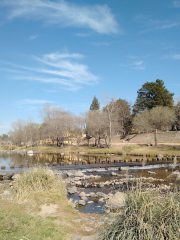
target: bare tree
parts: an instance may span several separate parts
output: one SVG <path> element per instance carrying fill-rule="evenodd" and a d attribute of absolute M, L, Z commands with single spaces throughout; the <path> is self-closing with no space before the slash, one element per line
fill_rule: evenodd
<path fill-rule="evenodd" d="M 103 100 L 104 106 L 103 110 L 105 114 L 106 112 L 106 117 L 108 125 L 109 131 L 108 130 L 109 142 L 109 147 L 111 147 L 112 141 L 112 128 L 113 120 L 115 123 L 115 118 L 118 117 L 114 115 L 116 114 L 113 114 L 114 107 L 115 103 L 115 97 L 111 98 L 110 97 L 109 93 L 107 92 L 108 93 L 104 93 L 102 98 Z"/>
<path fill-rule="evenodd" d="M 89 136 L 93 136 L 95 139 L 95 146 L 100 146 L 100 140 L 104 138 L 106 138 L 105 137 L 107 130 L 107 125 L 105 113 L 99 110 L 94 110 L 96 111 L 91 111 L 87 112 L 86 117 L 86 129 L 89 135 Z"/>
<path fill-rule="evenodd" d="M 155 140 L 155 144 L 157 147 L 157 130 L 166 130 L 170 128 L 171 128 L 172 124 L 176 121 L 176 117 L 175 112 L 174 110 L 168 107 L 167 107 L 158 106 L 150 110 L 146 110 L 142 113 L 134 117 L 133 121 L 133 125 L 137 131 L 138 130 L 140 132 L 149 131 L 153 131 L 154 133 Z"/>
<path fill-rule="evenodd" d="M 42 136 L 50 138 L 53 144 L 56 142 L 56 146 L 63 145 L 64 140 L 70 138 L 71 136 L 72 131 L 73 127 L 73 115 L 69 112 L 65 111 L 62 107 L 49 105 L 50 104 L 46 104 L 40 111 L 40 117 L 42 118 L 43 122 L 43 124 L 41 130 L 41 134 Z"/>
<path fill-rule="evenodd" d="M 25 136 L 25 132 L 24 131 L 25 125 L 26 125 L 24 120 L 19 119 L 17 120 L 16 121 L 12 123 L 12 130 L 8 133 L 12 142 L 17 145 L 20 146 L 24 144 L 26 140 Z"/>
<path fill-rule="evenodd" d="M 79 143 L 80 144 L 83 137 L 82 136 L 82 135 L 85 131 L 85 120 L 83 115 L 82 114 L 79 116 L 74 116 L 73 121 L 71 132 L 72 132 L 72 136 L 75 138 L 76 138 L 77 147 L 79 147 Z"/>

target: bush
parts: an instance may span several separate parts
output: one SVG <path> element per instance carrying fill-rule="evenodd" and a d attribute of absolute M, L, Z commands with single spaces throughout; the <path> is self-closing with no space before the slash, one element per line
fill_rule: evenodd
<path fill-rule="evenodd" d="M 64 183 L 63 182 L 60 176 L 56 177 L 53 172 L 53 171 L 47 168 L 33 168 L 33 169 L 25 171 L 20 176 L 16 181 L 14 185 L 14 189 L 13 189 L 15 196 L 15 198 L 19 199 L 23 199 L 27 197 L 31 194 L 37 192 L 43 192 L 56 191 L 61 194 L 62 193 L 64 193 L 65 189 Z"/>
<path fill-rule="evenodd" d="M 134 192 L 130 192 L 127 194 L 126 205 L 125 209 L 119 211 L 116 217 L 106 222 L 101 231 L 101 239 L 106 240 L 161 240 L 165 240 L 172 239 L 170 240 L 180 239 L 180 232 L 179 228 L 180 218 L 180 204 L 179 197 L 177 192 L 163 194 L 159 193 L 142 192 L 140 187 L 138 187 Z"/>

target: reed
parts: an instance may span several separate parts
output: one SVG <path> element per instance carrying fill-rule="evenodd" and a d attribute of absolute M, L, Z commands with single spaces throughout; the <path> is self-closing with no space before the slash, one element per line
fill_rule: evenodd
<path fill-rule="evenodd" d="M 180 201 L 179 197 L 178 192 L 169 193 L 163 194 L 163 196 L 161 192 L 152 193 L 148 192 L 142 192 L 141 188 L 139 185 L 134 191 L 128 192 L 126 200 L 126 208 L 118 210 L 116 217 L 109 219 L 105 224 L 101 230 L 99 239 L 108 240 L 165 240 L 169 239 L 176 240 L 180 239 L 179 223 L 180 221 Z"/>

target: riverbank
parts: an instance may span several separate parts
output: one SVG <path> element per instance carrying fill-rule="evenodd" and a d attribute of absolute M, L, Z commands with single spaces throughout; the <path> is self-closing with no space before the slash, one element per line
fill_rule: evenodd
<path fill-rule="evenodd" d="M 50 169 L 41 169 L 37 168 L 19 175 L 19 173 L 14 180 L 10 182 L 5 181 L 0 183 L 0 224 L 1 240 L 11 240 L 18 239 L 29 240 L 33 239 L 42 240 L 47 240 L 51 239 L 56 240 L 75 240 L 83 238 L 83 236 L 91 235 L 93 233 L 96 226 L 101 223 L 102 216 L 95 214 L 83 214 L 76 210 L 67 199 L 65 187 L 62 179 L 60 175 L 56 176 L 53 173 Z"/>
<path fill-rule="evenodd" d="M 7 151 L 30 151 L 44 153 L 71 153 L 90 154 L 96 155 L 101 154 L 107 155 L 108 154 L 122 155 L 131 154 L 140 154 L 145 155 L 143 154 L 154 155 L 163 154 L 172 156 L 173 155 L 180 155 L 180 144 L 178 143 L 160 143 L 156 146 L 152 146 L 144 144 L 124 143 L 119 143 L 113 142 L 111 148 L 107 148 L 103 147 L 99 148 L 92 146 L 83 146 L 77 147 L 76 145 L 70 146 L 61 147 L 47 146 L 40 146 L 24 148 L 25 147 L 5 146 L 1 147 L 0 150 Z"/>
<path fill-rule="evenodd" d="M 137 183 L 141 182 L 142 190 L 151 193 L 161 192 L 166 193 L 173 191 L 174 187 L 178 185 L 180 177 L 180 165 L 172 166 L 168 164 L 152 170 L 138 167 L 123 167 L 118 170 L 109 169 L 102 171 L 94 170 L 80 171 L 68 171 L 63 174 L 65 178 L 61 179 L 62 171 L 54 170 L 55 176 L 60 177 L 61 186 L 65 185 L 67 194 L 59 194 L 59 189 L 54 191 L 34 191 L 27 196 L 23 187 L 20 196 L 26 194 L 25 199 L 19 198 L 21 205 L 14 199 L 12 193 L 14 188 L 18 193 L 16 183 L 18 176 L 25 173 L 15 174 L 15 182 L 4 180 L 0 183 L 0 192 L 1 196 L 0 203 L 0 216 L 4 216 L 1 219 L 0 230 L 4 231 L 3 239 L 15 239 L 12 237 L 16 236 L 20 239 L 34 239 L 34 233 L 38 236 L 36 239 L 47 239 L 70 240 L 80 240 L 93 239 L 92 237 L 88 239 L 84 236 L 92 235 L 101 228 L 105 220 L 107 220 L 119 206 L 119 200 L 124 204 L 126 191 L 131 191 L 136 188 Z M 23 183 L 40 188 L 35 177 L 30 181 L 24 178 Z M 101 211 L 103 213 L 109 213 L 109 216 L 102 214 L 97 214 Z M 52 172 L 49 168 L 41 168 L 43 169 Z M 40 230 L 43 226 L 48 228 Z M 45 182 L 44 186 L 48 186 Z M 87 213 L 89 211 L 92 213 Z"/>

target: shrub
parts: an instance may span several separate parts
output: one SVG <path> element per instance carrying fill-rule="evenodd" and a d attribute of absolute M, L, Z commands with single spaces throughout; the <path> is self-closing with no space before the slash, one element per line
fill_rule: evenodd
<path fill-rule="evenodd" d="M 37 192 L 43 192 L 56 191 L 60 193 L 60 194 L 65 192 L 65 187 L 61 177 L 60 176 L 56 177 L 53 172 L 53 171 L 47 168 L 34 168 L 23 172 L 20 176 L 16 181 L 14 185 L 14 189 L 13 189 L 15 196 L 16 199 L 23 199 L 27 197 L 31 194 Z"/>
<path fill-rule="evenodd" d="M 177 192 L 171 193 L 161 194 L 159 191 L 158 193 L 142 192 L 140 187 L 137 187 L 137 189 L 127 194 L 126 206 L 123 210 L 121 209 L 113 219 L 107 221 L 103 227 L 101 231 L 101 239 L 106 240 L 155 240 L 172 239 L 170 240 L 180 239 L 180 231 L 179 227 L 180 219 L 180 204 L 179 197 Z"/>

